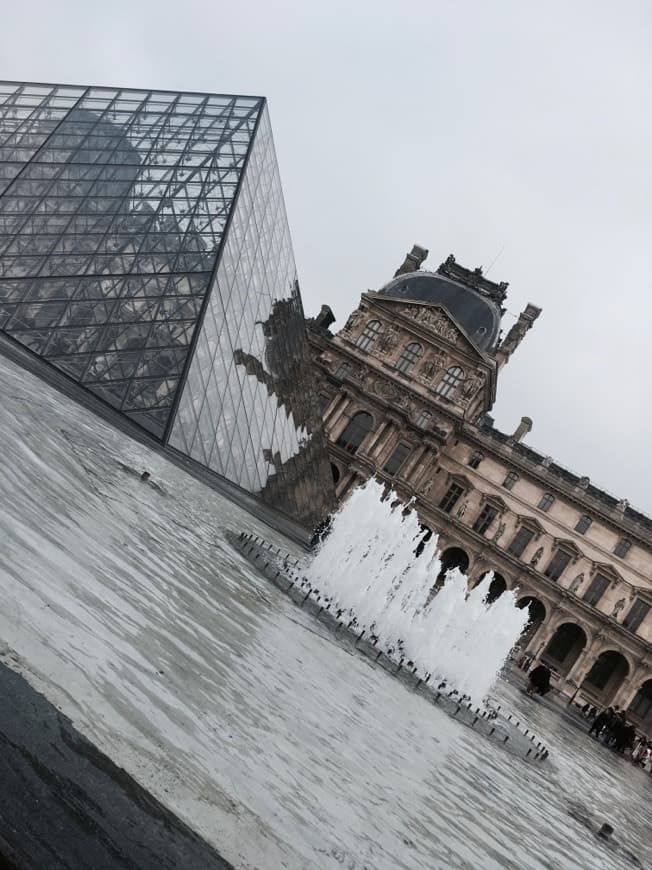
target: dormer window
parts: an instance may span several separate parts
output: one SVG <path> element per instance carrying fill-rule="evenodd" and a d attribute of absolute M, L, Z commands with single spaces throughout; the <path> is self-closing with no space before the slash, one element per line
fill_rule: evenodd
<path fill-rule="evenodd" d="M 418 343 L 409 343 L 406 347 L 397 361 L 395 367 L 397 370 L 405 374 L 409 373 L 423 353 L 423 347 Z"/>
<path fill-rule="evenodd" d="M 382 330 L 382 325 L 380 321 L 376 320 L 370 320 L 365 326 L 363 330 L 356 340 L 356 346 L 364 351 L 368 351 L 374 343 Z"/>
<path fill-rule="evenodd" d="M 541 511 L 547 512 L 555 501 L 555 497 L 549 493 L 545 493 L 541 498 L 539 502 L 538 507 Z"/>
<path fill-rule="evenodd" d="M 512 490 L 515 484 L 519 480 L 519 476 L 516 472 L 510 471 L 506 476 L 502 484 L 504 488 L 508 490 Z"/>
<path fill-rule="evenodd" d="M 444 398 L 449 398 L 450 396 L 459 385 L 464 377 L 464 372 L 462 368 L 458 366 L 455 366 L 448 369 L 439 383 L 436 388 L 435 393 Z"/>

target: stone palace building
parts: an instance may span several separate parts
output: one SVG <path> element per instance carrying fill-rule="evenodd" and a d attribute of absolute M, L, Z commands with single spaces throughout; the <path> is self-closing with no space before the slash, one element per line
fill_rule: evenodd
<path fill-rule="evenodd" d="M 528 607 L 531 618 L 522 646 L 533 659 L 547 663 L 553 671 L 553 684 L 563 695 L 601 706 L 612 704 L 628 710 L 629 719 L 652 735 L 652 520 L 592 484 L 588 478 L 573 473 L 522 443 L 533 423 L 524 416 L 513 435 L 497 431 L 489 414 L 495 400 L 498 377 L 541 312 L 529 303 L 505 336 L 499 331 L 508 284 L 489 281 L 480 270 L 463 269 L 451 255 L 434 273 L 420 268 L 428 252 L 416 245 L 392 280 L 378 291 L 367 291 L 341 331 L 333 335 L 328 328 L 335 320 L 327 305 L 309 325 L 309 334 L 337 496 L 341 500 L 355 485 L 373 476 L 391 485 L 403 500 L 414 499 L 422 526 L 439 534 L 443 571 L 433 582 L 442 582 L 444 571 L 458 565 L 475 585 L 488 571 L 494 574 L 488 597 L 493 600 L 507 589 L 516 590 L 519 606 Z"/>

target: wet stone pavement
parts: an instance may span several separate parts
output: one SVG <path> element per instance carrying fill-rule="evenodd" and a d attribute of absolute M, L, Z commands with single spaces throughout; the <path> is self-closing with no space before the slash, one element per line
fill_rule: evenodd
<path fill-rule="evenodd" d="M 0 663 L 0 867 L 21 870 L 85 870 L 117 870 L 123 868 L 162 870 L 166 868 L 201 868 L 205 870 L 226 870 L 233 867 L 138 784 L 76 731 L 69 720 L 15 672 Z"/>

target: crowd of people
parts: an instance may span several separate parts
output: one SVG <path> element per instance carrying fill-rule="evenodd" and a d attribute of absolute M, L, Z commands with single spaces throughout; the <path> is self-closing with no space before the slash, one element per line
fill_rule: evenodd
<path fill-rule="evenodd" d="M 641 767 L 648 773 L 652 773 L 652 741 L 644 735 L 638 734 L 635 727 L 627 720 L 625 711 L 613 706 L 599 712 L 596 707 L 586 703 L 581 709 L 582 715 L 591 722 L 589 733 L 606 746 L 630 759 L 634 764 Z M 527 694 L 531 696 L 545 696 L 551 689 L 551 670 L 547 665 L 540 663 L 530 671 L 532 662 L 526 655 L 516 659 L 517 666 L 528 674 Z"/>
<path fill-rule="evenodd" d="M 629 757 L 634 764 L 643 767 L 648 773 L 652 771 L 652 742 L 642 735 L 638 735 L 634 726 L 626 720 L 626 712 L 615 707 L 609 707 L 601 712 L 587 703 L 582 709 L 583 716 L 592 721 L 589 733 L 605 745 L 620 753 Z"/>

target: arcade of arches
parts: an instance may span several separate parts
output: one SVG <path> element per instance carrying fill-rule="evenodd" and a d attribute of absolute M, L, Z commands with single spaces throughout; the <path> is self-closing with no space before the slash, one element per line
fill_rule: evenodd
<path fill-rule="evenodd" d="M 526 593 L 516 601 L 519 608 L 527 608 L 530 617 L 519 646 L 548 665 L 557 679 L 559 689 L 564 690 L 569 684 L 571 689 L 579 689 L 582 698 L 599 707 L 604 707 L 615 703 L 627 709 L 629 718 L 638 726 L 652 733 L 652 678 L 642 680 L 637 684 L 636 674 L 630 674 L 630 665 L 623 654 L 613 649 L 592 652 L 592 645 L 585 629 L 572 621 L 563 621 L 548 635 L 546 625 L 551 615 L 546 604 L 535 595 Z M 441 565 L 434 587 L 440 588 L 449 570 L 456 568 L 470 575 L 471 556 L 461 547 L 450 544 L 440 555 Z M 496 571 L 483 570 L 475 579 L 470 579 L 470 587 L 476 587 L 489 573 L 493 575 L 485 601 L 490 604 L 497 600 L 510 586 L 504 576 Z M 535 651 L 540 631 L 543 637 Z"/>

